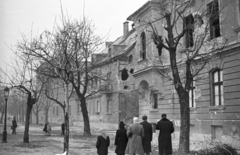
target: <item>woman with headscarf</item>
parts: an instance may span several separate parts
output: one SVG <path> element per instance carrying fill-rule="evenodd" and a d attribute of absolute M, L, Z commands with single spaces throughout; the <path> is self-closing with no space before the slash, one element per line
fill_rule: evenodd
<path fill-rule="evenodd" d="M 107 155 L 108 153 L 108 148 L 110 144 L 110 140 L 108 136 L 107 137 L 106 133 L 104 129 L 101 129 L 100 132 L 101 136 L 100 134 L 97 138 L 96 146 L 97 150 L 97 154 L 100 155 Z"/>
<path fill-rule="evenodd" d="M 133 119 L 133 123 L 135 123 L 129 127 L 127 131 L 127 136 L 129 137 L 127 147 L 125 151 L 125 153 L 128 153 L 130 155 L 136 155 L 136 154 L 140 155 L 144 155 L 144 152 L 142 143 L 142 139 L 144 135 L 144 130 L 143 126 L 139 123 L 139 119 L 138 117 L 134 117 Z"/>
<path fill-rule="evenodd" d="M 125 129 L 125 125 L 123 121 L 122 120 L 119 124 L 119 128 L 116 132 L 115 141 L 116 148 L 115 153 L 118 155 L 123 155 L 125 154 L 125 150 L 127 145 L 128 140 L 127 135 L 127 130 Z"/>

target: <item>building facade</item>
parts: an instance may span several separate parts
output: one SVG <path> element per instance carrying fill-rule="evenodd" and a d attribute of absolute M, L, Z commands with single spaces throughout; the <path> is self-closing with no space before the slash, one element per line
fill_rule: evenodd
<path fill-rule="evenodd" d="M 128 31 L 128 22 L 124 22 L 124 34 L 115 41 L 107 45 L 105 51 L 108 56 L 101 62 L 102 66 L 98 68 L 110 79 L 107 83 L 110 87 L 104 86 L 106 83 L 99 82 L 100 93 L 88 100 L 88 106 L 91 112 L 91 118 L 96 121 L 110 122 L 115 123 L 121 120 L 126 121 L 128 117 L 148 115 L 150 123 L 155 123 L 159 120 L 162 113 L 166 113 L 169 119 L 173 120 L 176 129 L 175 136 L 178 137 L 180 124 L 180 113 L 178 97 L 172 82 L 163 73 L 171 73 L 168 68 L 169 64 L 169 56 L 167 51 L 163 50 L 159 53 L 152 39 L 152 30 L 149 24 L 146 23 L 156 20 L 161 10 L 159 1 L 148 1 L 141 7 L 128 17 L 127 20 L 133 22 L 132 26 L 132 30 Z M 194 24 L 198 22 L 197 14 L 212 7 L 219 15 L 212 25 L 209 26 L 209 31 L 207 35 L 208 45 L 203 45 L 202 51 L 212 51 L 214 42 L 221 43 L 228 37 L 228 41 L 219 54 L 212 58 L 195 78 L 192 89 L 189 91 L 190 97 L 191 139 L 203 139 L 207 138 L 220 140 L 231 143 L 235 146 L 239 148 L 240 134 L 240 99 L 239 95 L 240 91 L 240 26 L 240 2 L 237 0 L 232 1 L 214 0 L 206 0 L 202 1 L 193 1 L 190 9 L 186 10 L 185 16 L 186 20 L 184 24 Z M 182 52 L 183 48 L 188 48 L 194 45 L 194 36 L 199 30 L 196 25 L 192 32 L 188 32 L 182 39 L 180 43 L 184 46 L 178 48 L 178 53 L 177 57 L 180 62 L 186 58 Z M 164 28 L 164 22 L 160 20 L 153 23 L 159 33 L 164 38 L 167 34 Z M 179 66 L 181 76 L 184 76 L 184 67 L 181 68 L 181 62 Z M 202 65 L 194 65 L 193 68 L 197 70 Z M 179 29 L 182 29 L 183 22 L 179 22 Z M 209 20 L 203 19 L 204 25 Z M 202 5 L 202 10 L 198 8 Z M 231 19 L 227 18 L 231 15 Z M 201 64 L 201 60 L 197 60 Z M 126 114 L 130 113 L 133 115 Z"/>

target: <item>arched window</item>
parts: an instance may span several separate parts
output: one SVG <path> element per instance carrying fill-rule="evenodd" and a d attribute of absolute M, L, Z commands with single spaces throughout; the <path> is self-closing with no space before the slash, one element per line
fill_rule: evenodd
<path fill-rule="evenodd" d="M 211 105 L 214 106 L 219 106 L 224 105 L 224 99 L 223 82 L 223 71 L 219 69 L 216 69 L 210 72 L 211 89 L 211 96 L 212 100 Z"/>
<path fill-rule="evenodd" d="M 143 61 L 144 60 L 146 59 L 146 36 L 145 32 L 142 32 L 141 35 L 141 44 L 140 57 Z"/>

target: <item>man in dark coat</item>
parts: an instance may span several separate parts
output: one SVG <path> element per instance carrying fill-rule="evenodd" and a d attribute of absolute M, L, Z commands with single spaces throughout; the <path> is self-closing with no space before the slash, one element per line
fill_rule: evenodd
<path fill-rule="evenodd" d="M 115 140 L 114 145 L 115 143 L 116 147 L 115 153 L 118 155 L 123 155 L 125 154 L 125 150 L 127 145 L 128 140 L 127 135 L 127 130 L 125 128 L 125 124 L 121 121 L 119 124 L 119 128 L 116 132 Z"/>
<path fill-rule="evenodd" d="M 166 114 L 162 114 L 162 119 L 159 121 L 157 123 L 156 129 L 159 130 L 158 144 L 159 146 L 159 155 L 168 155 L 172 154 L 172 144 L 171 133 L 175 132 L 174 131 L 173 123 L 169 120 L 166 118 Z"/>
<path fill-rule="evenodd" d="M 16 130 L 17 126 L 16 118 L 14 116 L 12 123 L 12 128 L 11 126 L 12 130 L 12 134 L 16 134 Z"/>
<path fill-rule="evenodd" d="M 143 143 L 143 148 L 146 155 L 149 155 L 151 151 L 151 147 L 152 135 L 152 125 L 148 122 L 147 121 L 147 117 L 145 114 L 142 118 L 143 122 L 139 123 L 143 126 L 144 130 L 144 135 L 142 143 Z"/>

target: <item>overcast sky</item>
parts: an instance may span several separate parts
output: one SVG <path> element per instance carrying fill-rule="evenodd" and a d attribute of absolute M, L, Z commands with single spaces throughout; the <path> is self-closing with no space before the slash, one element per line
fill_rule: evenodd
<path fill-rule="evenodd" d="M 21 40 L 21 33 L 27 35 L 31 35 L 31 30 L 34 35 L 40 34 L 46 29 L 51 30 L 53 27 L 56 18 L 58 21 L 60 16 L 61 11 L 60 6 L 60 0 L 0 0 L 0 64 L 1 68 L 5 70 L 7 68 L 4 64 L 11 64 L 11 58 L 13 55 L 9 47 L 17 45 L 17 40 Z M 97 35 L 106 36 L 108 33 L 109 41 L 114 41 L 118 37 L 122 35 L 123 31 L 123 22 L 125 22 L 127 17 L 149 0 L 84 0 L 65 0 L 61 0 L 64 11 L 67 11 L 69 16 L 73 19 L 80 19 L 84 13 L 86 17 L 87 17 L 95 23 L 96 31 Z"/>

